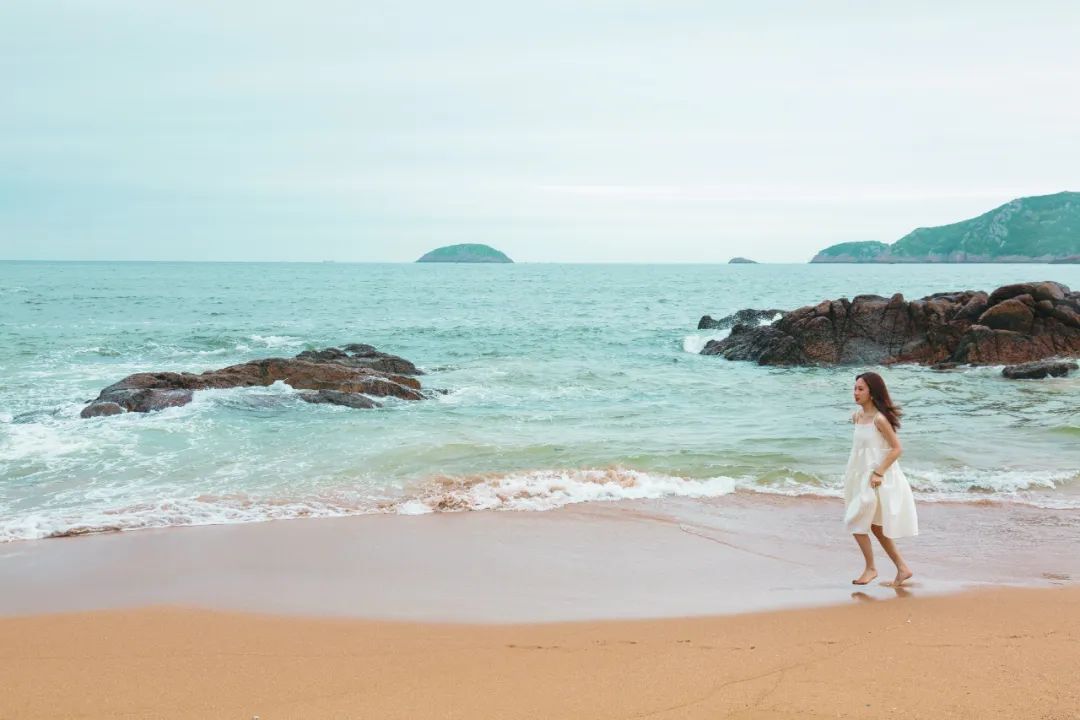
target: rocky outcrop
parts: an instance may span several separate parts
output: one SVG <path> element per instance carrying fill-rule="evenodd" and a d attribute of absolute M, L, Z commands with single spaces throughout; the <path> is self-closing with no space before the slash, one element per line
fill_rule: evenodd
<path fill-rule="evenodd" d="M 758 264 L 757 261 L 743 257 L 734 257 L 729 260 L 729 264 Z"/>
<path fill-rule="evenodd" d="M 1080 365 L 1073 361 L 1049 360 L 1006 366 L 1002 372 L 1003 376 L 1010 379 L 1042 379 L 1048 376 L 1062 377 L 1075 370 L 1080 369 Z"/>
<path fill-rule="evenodd" d="M 1048 282 L 1008 285 L 989 293 L 974 291 L 940 293 L 909 302 L 900 293 L 888 298 L 869 294 L 829 301 L 791 311 L 772 325 L 757 327 L 751 324 L 736 324 L 727 338 L 707 343 L 701 354 L 718 355 L 733 360 L 752 360 L 764 365 L 863 364 L 913 363 L 935 365 L 950 363 L 986 365 L 1023 363 L 1047 358 L 1080 356 L 1080 294 L 1059 283 Z"/>
<path fill-rule="evenodd" d="M 192 400 L 193 391 L 189 389 L 175 389 L 151 387 L 122 386 L 123 381 L 103 390 L 99 398 L 82 411 L 81 417 L 119 414 L 123 412 L 147 412 L 186 405 Z"/>
<path fill-rule="evenodd" d="M 407 375 L 420 375 L 424 374 L 413 363 L 401 357 L 381 352 L 372 346 L 364 344 L 350 344 L 341 349 L 335 348 L 329 348 L 322 350 L 312 350 L 301 352 L 295 358 L 317 362 L 325 362 L 330 361 L 351 367 L 362 368 L 368 368 L 382 372 Z"/>
<path fill-rule="evenodd" d="M 759 310 L 747 308 L 714 321 L 710 315 L 703 316 L 699 321 L 697 329 L 724 329 L 731 328 L 738 324 L 759 324 L 763 321 L 771 321 L 778 315 L 784 316 L 785 311 L 774 309 Z"/>
<path fill-rule="evenodd" d="M 339 404 L 354 407 L 379 407 L 369 396 L 394 397 L 406 400 L 423 399 L 421 384 L 412 376 L 422 374 L 411 362 L 400 357 L 380 352 L 370 345 L 355 344 L 344 347 L 302 352 L 294 358 L 267 358 L 198 374 L 167 372 L 133 374 L 104 389 L 80 414 L 85 418 L 129 412 L 146 412 L 188 404 L 196 390 L 270 385 L 281 380 L 295 389 L 316 391 L 302 396 L 310 402 Z"/>

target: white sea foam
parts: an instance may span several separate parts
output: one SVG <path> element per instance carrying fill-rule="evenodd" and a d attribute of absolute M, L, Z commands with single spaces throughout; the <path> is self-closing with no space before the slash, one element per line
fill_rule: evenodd
<path fill-rule="evenodd" d="M 1080 480 L 1080 473 L 1065 471 L 1042 471 L 997 469 L 989 470 L 967 467 L 961 467 L 946 471 L 934 470 L 907 471 L 906 475 L 916 491 L 923 491 L 928 494 L 953 492 L 959 488 L 967 492 L 998 493 L 1010 494 L 1023 491 L 1042 490 L 1053 490 L 1073 480 Z"/>
<path fill-rule="evenodd" d="M 699 480 L 620 469 L 592 470 L 542 470 L 506 474 L 435 478 L 422 484 L 406 497 L 391 498 L 349 491 L 290 499 L 257 498 L 244 495 L 182 497 L 124 504 L 112 492 L 86 494 L 84 499 L 96 501 L 95 507 L 45 509 L 15 517 L 0 517 L 0 542 L 127 530 L 181 526 L 243 523 L 307 517 L 336 517 L 380 513 L 411 515 L 444 512 L 483 511 L 545 511 L 576 503 L 658 498 L 668 496 L 693 497 L 718 497 L 735 491 L 737 481 L 724 477 Z"/>
<path fill-rule="evenodd" d="M 64 432 L 54 425 L 34 422 L 22 424 L 13 424 L 8 420 L 0 437 L 0 464 L 14 463 L 30 460 L 40 460 L 46 463 L 57 457 L 80 451 L 88 447 L 91 442 L 86 438 Z"/>
<path fill-rule="evenodd" d="M 727 337 L 731 333 L 728 329 L 695 334 L 685 336 L 683 340 L 683 350 L 688 353 L 699 354 L 704 348 L 707 343 L 712 340 L 721 340 Z"/>
<path fill-rule="evenodd" d="M 542 470 L 513 473 L 436 478 L 418 491 L 417 495 L 394 504 L 393 509 L 401 514 L 477 510 L 500 510 L 543 511 L 577 503 L 659 498 L 666 496 L 697 497 L 714 497 L 728 494 L 736 490 L 737 480 L 725 476 L 700 480 L 621 469 L 586 469 L 582 470 Z"/>
<path fill-rule="evenodd" d="M 154 528 L 244 523 L 310 517 L 336 517 L 384 512 L 375 502 L 362 505 L 339 500 L 259 500 L 238 495 L 223 497 L 204 496 L 172 499 L 108 508 L 87 508 L 74 512 L 70 510 L 44 510 L 12 518 L 0 518 L 0 542 Z"/>
<path fill-rule="evenodd" d="M 1080 483 L 1080 473 L 1066 471 L 985 470 L 966 467 L 943 471 L 904 471 L 918 502 L 1011 502 L 1039 507 L 1063 509 L 1080 508 L 1080 495 L 1072 493 L 1054 493 L 1067 487 Z M 798 496 L 843 497 L 843 487 L 839 482 L 824 484 L 812 484 L 791 479 L 778 482 L 762 483 L 742 480 L 738 489 L 762 493 Z"/>
<path fill-rule="evenodd" d="M 1046 508 L 1080 508 L 1080 494 L 1068 491 L 1080 484 L 1080 471 L 1042 471 L 1001 469 L 987 470 L 966 467 L 944 471 L 906 472 L 917 499 L 930 502 L 958 502 L 991 501 L 1012 502 Z"/>
<path fill-rule="evenodd" d="M 730 329 L 719 329 L 710 332 L 694 334 L 684 337 L 683 342 L 683 350 L 688 353 L 699 354 L 704 348 L 707 343 L 712 340 L 722 340 L 730 335 Z M 769 325 L 783 318 L 783 314 L 778 313 L 771 318 L 763 318 L 758 321 L 759 326 Z"/>
<path fill-rule="evenodd" d="M 304 339 L 289 336 L 267 335 L 252 334 L 248 337 L 252 342 L 260 346 L 270 348 L 285 348 L 298 347 L 304 345 Z"/>
<path fill-rule="evenodd" d="M 181 487 L 143 488 L 160 499 L 132 502 L 130 488 L 101 487 L 57 496 L 69 502 L 62 508 L 43 508 L 16 516 L 0 516 L 0 542 L 100 532 L 178 526 L 243 523 L 309 517 L 336 517 L 380 513 L 411 515 L 447 512 L 490 511 L 546 511 L 578 503 L 652 499 L 667 497 L 718 498 L 736 491 L 792 496 L 839 497 L 844 493 L 839 483 L 819 484 L 794 477 L 775 479 L 763 484 L 758 478 L 721 476 L 699 479 L 619 468 L 597 469 L 539 470 L 431 478 L 393 496 L 355 489 L 310 493 L 295 497 L 267 497 L 242 494 L 183 496 Z M 941 473 L 909 474 L 919 502 L 1012 502 L 1046 508 L 1080 509 L 1080 494 L 1052 492 L 1080 480 L 1076 473 L 1032 473 L 966 470 Z"/>
<path fill-rule="evenodd" d="M 552 386 L 511 388 L 479 384 L 470 384 L 451 389 L 445 394 L 438 394 L 433 397 L 441 404 L 474 406 L 487 405 L 497 405 L 508 408 L 516 408 L 561 399 L 581 400 L 602 395 L 602 390 L 595 386 L 564 383 Z"/>
<path fill-rule="evenodd" d="M 195 392 L 192 397 L 192 404 L 211 404 L 226 399 L 244 397 L 261 397 L 265 396 L 282 397 L 289 397 L 294 396 L 299 392 L 283 381 L 279 380 L 269 385 L 241 386 L 226 388 L 208 388 Z"/>

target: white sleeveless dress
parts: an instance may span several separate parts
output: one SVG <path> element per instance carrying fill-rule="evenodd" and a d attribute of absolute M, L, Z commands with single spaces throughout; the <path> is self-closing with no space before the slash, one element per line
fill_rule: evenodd
<path fill-rule="evenodd" d="M 873 422 L 867 423 L 855 423 L 853 447 L 848 462 L 844 479 L 844 494 L 846 510 L 844 520 L 848 533 L 865 534 L 871 532 L 871 524 L 882 526 L 884 535 L 890 538 L 900 538 L 918 535 L 918 523 L 913 495 L 908 482 L 897 460 L 886 471 L 881 485 L 877 489 L 870 487 L 870 476 L 890 449 L 888 442 Z"/>

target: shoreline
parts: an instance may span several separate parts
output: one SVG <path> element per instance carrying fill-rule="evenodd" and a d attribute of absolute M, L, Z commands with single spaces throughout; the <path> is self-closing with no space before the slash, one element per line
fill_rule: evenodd
<path fill-rule="evenodd" d="M 412 516 L 380 515 L 173 528 L 0 544 L 0 617 L 166 605 L 229 611 L 425 622 L 507 623 L 706 616 L 850 603 L 851 579 L 861 571 L 861 555 L 840 524 L 841 502 L 837 499 L 733 494 L 713 499 L 672 498 L 575 505 L 544 512 L 469 512 Z M 938 595 L 987 586 L 1044 587 L 1075 582 L 1080 573 L 1074 538 L 1080 527 L 1080 512 L 1023 506 L 921 504 L 922 536 L 901 541 L 899 548 L 917 574 L 906 590 L 914 596 Z M 880 581 L 891 577 L 891 563 L 875 545 Z M 874 583 L 865 591 L 883 600 L 894 593 Z"/>

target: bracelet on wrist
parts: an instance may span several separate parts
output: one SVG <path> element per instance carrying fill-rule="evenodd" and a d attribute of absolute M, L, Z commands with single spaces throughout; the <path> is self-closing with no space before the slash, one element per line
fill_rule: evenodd
<path fill-rule="evenodd" d="M 882 478 L 884 477 L 883 474 L 876 471 L 872 471 L 872 474 Z"/>

